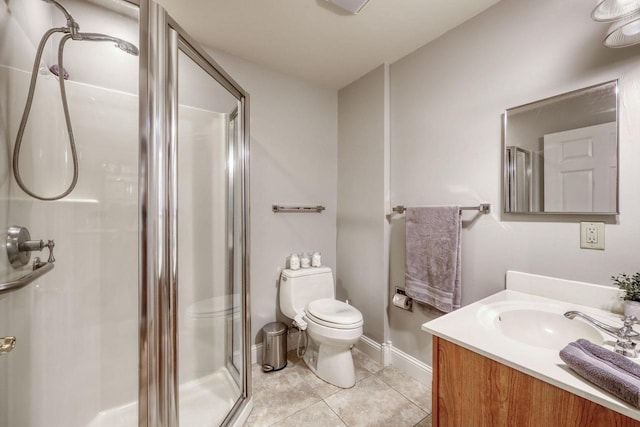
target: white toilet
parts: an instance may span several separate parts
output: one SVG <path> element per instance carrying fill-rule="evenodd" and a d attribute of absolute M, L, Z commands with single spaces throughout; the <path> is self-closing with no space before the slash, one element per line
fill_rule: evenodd
<path fill-rule="evenodd" d="M 306 329 L 310 339 L 307 350 L 303 358 L 308 367 L 320 378 L 339 387 L 346 388 L 352 387 L 356 381 L 353 361 L 350 349 L 360 338 L 363 332 L 363 316 L 355 307 L 335 299 L 334 281 L 331 269 L 327 267 L 318 267 L 298 270 L 285 269 L 281 272 L 279 301 L 282 313 L 296 322 L 301 329 Z"/>

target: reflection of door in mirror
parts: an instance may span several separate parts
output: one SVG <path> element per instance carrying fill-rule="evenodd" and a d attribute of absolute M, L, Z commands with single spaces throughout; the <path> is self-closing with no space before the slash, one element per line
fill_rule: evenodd
<path fill-rule="evenodd" d="M 531 203 L 532 199 L 531 186 L 531 179 L 532 175 L 531 160 L 532 157 L 530 151 L 514 146 L 506 147 L 507 175 L 507 180 L 508 186 L 507 191 L 509 212 L 527 212 L 531 211 Z"/>
<path fill-rule="evenodd" d="M 503 205 L 505 213 L 524 214 L 590 214 L 617 215 L 619 210 L 618 191 L 618 141 L 617 128 L 618 118 L 617 81 L 612 81 L 548 98 L 506 110 L 504 117 L 504 190 Z M 515 181 L 517 177 L 508 174 L 507 147 L 515 147 L 530 152 L 529 164 L 530 174 L 528 193 L 521 196 Z M 513 174 L 517 167 L 514 153 Z M 526 209 L 526 199 L 530 205 Z"/>
<path fill-rule="evenodd" d="M 617 176 L 616 123 L 612 122 L 544 135 L 544 212 L 616 212 L 616 186 Z"/>

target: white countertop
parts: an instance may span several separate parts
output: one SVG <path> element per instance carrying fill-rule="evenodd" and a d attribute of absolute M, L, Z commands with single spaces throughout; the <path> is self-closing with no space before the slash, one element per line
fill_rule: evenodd
<path fill-rule="evenodd" d="M 472 351 L 599 404 L 636 420 L 640 420 L 640 411 L 601 389 L 593 385 L 576 374 L 559 358 L 559 351 L 562 346 L 556 350 L 526 344 L 503 335 L 500 329 L 498 317 L 501 311 L 516 307 L 526 309 L 531 308 L 561 314 L 570 310 L 580 311 L 613 326 L 617 325 L 622 326 L 620 316 L 608 311 L 593 307 L 535 295 L 513 290 L 505 290 L 422 325 L 422 330 L 452 342 Z M 605 348 L 611 349 L 615 342 L 612 337 L 602 333 Z"/>

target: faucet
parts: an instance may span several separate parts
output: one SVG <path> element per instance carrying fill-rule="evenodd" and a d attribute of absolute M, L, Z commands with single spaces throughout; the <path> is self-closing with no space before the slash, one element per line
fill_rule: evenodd
<path fill-rule="evenodd" d="M 632 341 L 632 338 L 638 337 L 640 334 L 633 329 L 633 325 L 640 323 L 640 321 L 634 316 L 625 316 L 623 319 L 623 325 L 620 329 L 603 323 L 579 311 L 569 311 L 563 314 L 567 319 L 573 319 L 577 316 L 586 320 L 604 332 L 617 339 L 614 347 L 614 351 L 628 357 L 637 358 L 640 354 L 640 350 L 635 342 Z"/>

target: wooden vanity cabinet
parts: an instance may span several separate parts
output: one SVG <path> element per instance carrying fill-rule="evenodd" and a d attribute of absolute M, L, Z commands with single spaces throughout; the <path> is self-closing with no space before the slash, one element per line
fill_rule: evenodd
<path fill-rule="evenodd" d="M 640 426 L 640 422 L 614 411 L 466 349 L 443 339 L 433 336 L 433 426 L 439 427 L 482 426 L 490 427 L 515 426 L 547 427 L 578 426 L 599 427 Z"/>

